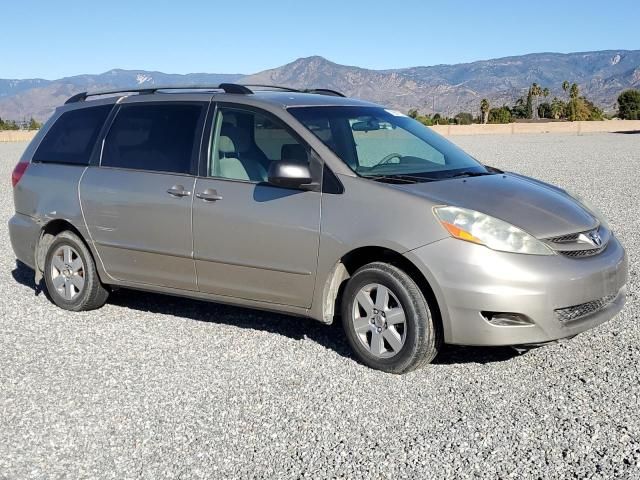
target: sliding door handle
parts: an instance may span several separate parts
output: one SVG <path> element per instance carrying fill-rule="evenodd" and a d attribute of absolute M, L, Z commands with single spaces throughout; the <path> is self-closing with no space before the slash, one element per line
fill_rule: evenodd
<path fill-rule="evenodd" d="M 196 193 L 196 197 L 205 201 L 215 201 L 222 200 L 223 197 L 217 193 L 218 192 L 214 189 L 210 189 L 208 188 L 201 192 Z"/>
<path fill-rule="evenodd" d="M 190 196 L 192 192 L 185 190 L 185 189 L 183 185 L 175 185 L 173 186 L 167 190 L 167 193 L 173 196 L 177 197 L 181 197 Z"/>

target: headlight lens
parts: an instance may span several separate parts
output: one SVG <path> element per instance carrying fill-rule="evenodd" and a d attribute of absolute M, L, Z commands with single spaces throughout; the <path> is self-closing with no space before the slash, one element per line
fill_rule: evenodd
<path fill-rule="evenodd" d="M 521 229 L 503 221 L 482 213 L 467 209 L 450 206 L 434 207 L 434 212 L 445 229 L 455 238 L 483 245 L 495 250 L 514 253 L 537 255 L 551 255 L 555 253 L 543 243 Z"/>

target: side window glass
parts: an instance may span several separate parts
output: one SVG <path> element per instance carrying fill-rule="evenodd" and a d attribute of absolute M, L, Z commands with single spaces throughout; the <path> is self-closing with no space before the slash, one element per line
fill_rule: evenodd
<path fill-rule="evenodd" d="M 203 112 L 203 106 L 198 104 L 133 104 L 123 106 L 116 116 L 105 141 L 101 166 L 187 174 L 192 171 L 192 164 L 198 148 L 200 118 Z"/>
<path fill-rule="evenodd" d="M 262 182 L 267 180 L 267 174 L 271 163 L 284 160 L 296 162 L 309 163 L 309 157 L 306 147 L 298 142 L 282 123 L 259 113 L 238 109 L 222 108 L 218 110 L 213 133 L 213 144 L 209 166 L 209 176 L 255 182 Z"/>
<path fill-rule="evenodd" d="M 33 161 L 47 163 L 61 163 L 81 165 L 87 165 L 98 135 L 113 105 L 104 105 L 102 106 L 81 108 L 67 112 L 61 115 L 48 132 L 40 144 L 33 157 Z"/>

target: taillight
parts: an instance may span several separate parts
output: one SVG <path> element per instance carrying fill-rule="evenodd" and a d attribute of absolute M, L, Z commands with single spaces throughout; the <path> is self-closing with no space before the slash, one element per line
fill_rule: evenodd
<path fill-rule="evenodd" d="M 14 188 L 18 183 L 26 171 L 30 163 L 26 162 L 19 162 L 15 167 L 12 173 L 12 184 Z"/>

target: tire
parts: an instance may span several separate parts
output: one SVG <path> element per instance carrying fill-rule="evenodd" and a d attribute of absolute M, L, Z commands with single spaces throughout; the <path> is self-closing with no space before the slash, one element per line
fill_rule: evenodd
<path fill-rule="evenodd" d="M 434 318 L 429 303 L 412 278 L 400 269 L 390 264 L 375 262 L 366 265 L 357 270 L 348 282 L 343 295 L 342 306 L 343 327 L 351 347 L 360 361 L 371 368 L 397 374 L 408 372 L 431 362 L 438 352 L 443 340 L 438 322 Z"/>
<path fill-rule="evenodd" d="M 48 247 L 45 259 L 44 277 L 48 295 L 52 302 L 63 309 L 71 311 L 83 311 L 96 309 L 101 307 L 106 303 L 109 293 L 100 281 L 92 255 L 81 239 L 75 234 L 69 231 L 63 231 L 55 237 Z"/>

